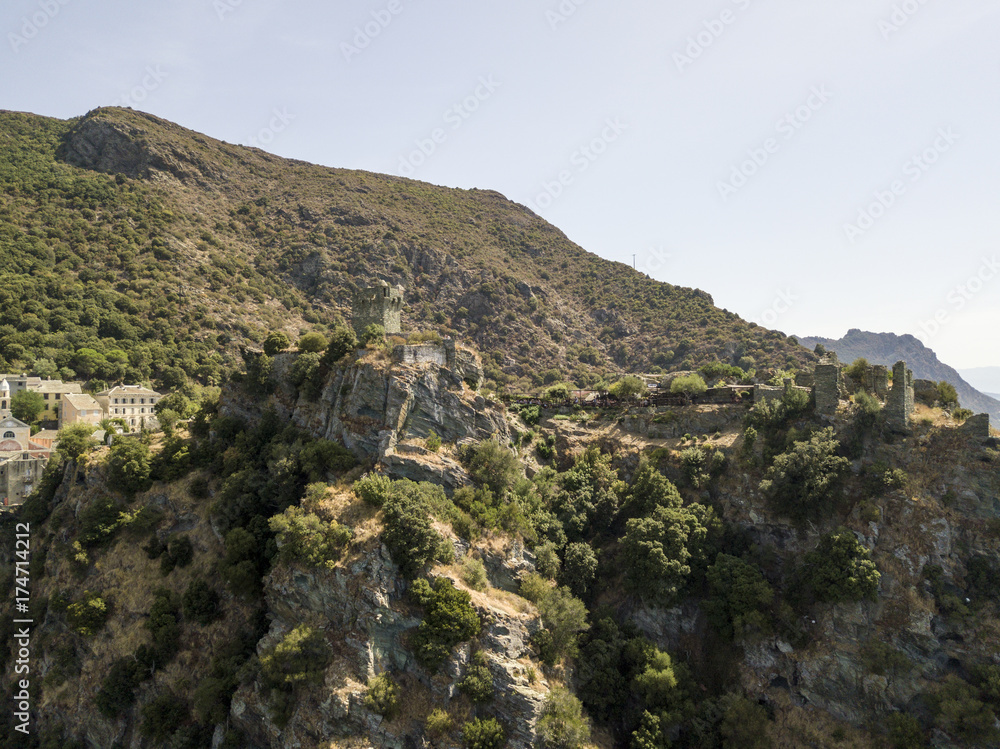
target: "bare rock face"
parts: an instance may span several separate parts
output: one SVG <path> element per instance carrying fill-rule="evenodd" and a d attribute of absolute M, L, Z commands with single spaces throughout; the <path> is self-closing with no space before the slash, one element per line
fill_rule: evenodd
<path fill-rule="evenodd" d="M 466 355 L 460 359 L 460 372 L 433 362 L 408 363 L 381 361 L 361 361 L 332 371 L 317 401 L 310 401 L 285 383 L 273 397 L 279 413 L 316 437 L 342 441 L 361 460 L 378 460 L 386 472 L 395 477 L 431 481 L 450 489 L 469 483 L 467 474 L 456 461 L 444 455 L 438 455 L 406 441 L 426 438 L 433 431 L 446 443 L 497 438 L 505 445 L 511 437 L 502 405 L 486 399 L 469 388 L 468 381 L 477 377 L 478 361 Z M 236 391 L 225 391 L 222 403 L 223 411 L 253 420 L 259 415 L 261 404 L 246 402 Z M 280 355 L 274 361 L 274 380 L 286 383 L 295 355 Z"/>
<path fill-rule="evenodd" d="M 110 121 L 101 116 L 101 110 L 96 110 L 83 118 L 67 135 L 58 152 L 59 158 L 72 165 L 110 174 L 122 174 L 139 180 L 171 175 L 182 181 L 193 180 L 201 182 L 207 179 L 216 180 L 226 177 L 195 154 L 166 146 L 154 146 L 146 138 L 146 133 L 141 126 L 130 126 Z M 134 113 L 137 118 L 162 125 L 163 121 L 143 113 Z"/>
<path fill-rule="evenodd" d="M 390 722 L 364 707 L 365 684 L 373 675 L 388 672 L 408 696 L 422 694 L 439 707 L 461 698 L 457 684 L 464 676 L 473 649 L 468 642 L 458 646 L 437 674 L 430 674 L 417 663 L 406 644 L 412 630 L 420 624 L 419 613 L 406 602 L 406 583 L 383 545 L 329 570 L 279 565 L 265 581 L 265 593 L 271 619 L 271 629 L 258 645 L 258 652 L 265 652 L 293 628 L 303 622 L 323 631 L 334 655 L 321 687 L 304 690 L 289 723 L 280 730 L 273 722 L 269 707 L 271 698 L 259 679 L 240 687 L 234 696 L 230 715 L 232 723 L 244 732 L 252 746 L 309 749 L 348 742 L 352 745 L 402 748 L 420 745 L 423 735 L 422 715 L 404 715 Z M 526 749 L 536 740 L 534 729 L 548 692 L 548 684 L 529 664 L 531 634 L 541 626 L 536 613 L 526 602 L 499 594 L 473 592 L 473 604 L 483 624 L 476 648 L 485 655 L 494 683 L 495 698 L 489 710 L 508 730 L 509 746 Z"/>

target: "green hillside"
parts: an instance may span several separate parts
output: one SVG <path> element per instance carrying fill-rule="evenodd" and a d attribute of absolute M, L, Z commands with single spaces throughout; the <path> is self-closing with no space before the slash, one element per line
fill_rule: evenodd
<path fill-rule="evenodd" d="M 396 177 L 316 166 L 217 141 L 148 115 L 124 109 L 99 109 L 70 122 L 12 112 L 0 112 L 0 251 L 7 272 L 0 305 L 0 369 L 101 380 L 157 379 L 171 384 L 185 375 L 211 385 L 234 366 L 242 345 L 260 343 L 270 330 L 282 329 L 292 337 L 348 317 L 351 291 L 381 277 L 408 290 L 404 325 L 467 338 L 489 355 L 486 383 L 524 389 L 539 384 L 540 373 L 553 368 L 584 386 L 613 371 L 690 368 L 713 361 L 777 369 L 807 362 L 813 355 L 780 333 L 767 331 L 713 305 L 708 293 L 654 281 L 619 263 L 611 263 L 586 252 L 532 212 L 492 191 L 447 189 Z"/>

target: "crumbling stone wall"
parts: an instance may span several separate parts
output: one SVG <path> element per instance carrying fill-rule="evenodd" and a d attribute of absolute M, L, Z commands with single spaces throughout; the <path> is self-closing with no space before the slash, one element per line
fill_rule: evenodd
<path fill-rule="evenodd" d="M 907 368 L 905 362 L 899 361 L 893 366 L 893 383 L 888 395 L 885 411 L 886 424 L 892 430 L 898 432 L 909 432 L 914 405 L 914 383 L 912 371 Z"/>
<path fill-rule="evenodd" d="M 400 287 L 391 287 L 384 281 L 377 286 L 359 290 L 352 299 L 352 325 L 359 338 L 370 324 L 377 324 L 383 326 L 387 335 L 401 333 L 401 314 L 404 290 Z"/>
<path fill-rule="evenodd" d="M 969 417 L 960 427 L 961 432 L 968 435 L 973 439 L 980 442 L 985 442 L 990 439 L 990 419 L 989 414 L 984 413 Z"/>

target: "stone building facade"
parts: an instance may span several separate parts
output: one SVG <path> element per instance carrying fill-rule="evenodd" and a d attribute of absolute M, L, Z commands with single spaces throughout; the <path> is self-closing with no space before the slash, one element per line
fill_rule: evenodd
<path fill-rule="evenodd" d="M 382 325 L 387 335 L 397 334 L 401 333 L 401 313 L 403 304 L 404 290 L 401 286 L 392 287 L 383 281 L 376 286 L 359 290 L 352 299 L 352 325 L 359 338 L 370 324 Z"/>
<path fill-rule="evenodd" d="M 914 409 L 914 381 L 912 371 L 907 368 L 905 362 L 897 361 L 893 368 L 893 380 L 886 404 L 885 411 L 886 424 L 893 431 L 904 433 L 909 431 L 912 416 Z"/>
<path fill-rule="evenodd" d="M 103 410 L 105 417 L 113 419 L 123 419 L 130 428 L 139 428 L 155 429 L 159 426 L 155 415 L 154 406 L 162 397 L 160 393 L 144 386 L 136 385 L 119 385 L 96 394 L 95 399 Z"/>
<path fill-rule="evenodd" d="M 4 507 L 22 504 L 24 500 L 35 488 L 52 453 L 52 449 L 32 441 L 30 437 L 30 426 L 12 417 L 8 416 L 0 420 L 0 493 Z"/>

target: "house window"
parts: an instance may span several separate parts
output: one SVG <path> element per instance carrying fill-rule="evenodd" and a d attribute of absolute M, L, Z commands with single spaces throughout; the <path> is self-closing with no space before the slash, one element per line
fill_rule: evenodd
<path fill-rule="evenodd" d="M 7 431 L 6 433 L 5 431 L 3 438 L 6 439 L 12 439 L 16 438 L 15 432 L 11 431 Z"/>
<path fill-rule="evenodd" d="M 44 396 L 43 395 L 45 401 L 48 401 L 50 396 L 50 394 L 49 393 L 45 393 Z"/>
<path fill-rule="evenodd" d="M 140 409 L 140 413 L 145 414 L 145 409 L 144 407 Z"/>
<path fill-rule="evenodd" d="M 135 403 L 135 398 L 132 398 L 130 402 L 134 405 Z"/>

